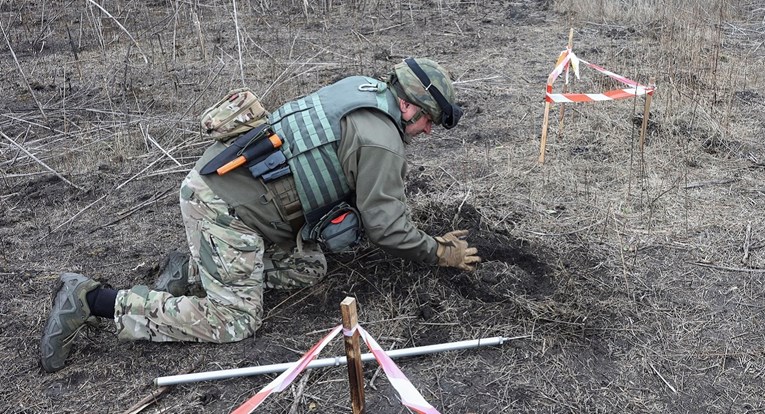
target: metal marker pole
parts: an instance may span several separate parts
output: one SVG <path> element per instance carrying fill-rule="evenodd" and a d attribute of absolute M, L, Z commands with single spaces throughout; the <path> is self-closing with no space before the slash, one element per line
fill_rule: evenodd
<path fill-rule="evenodd" d="M 281 363 L 276 364 L 243 368 L 194 373 L 188 374 L 159 377 L 154 380 L 155 385 L 162 386 L 232 378 L 283 372 L 295 363 Z M 388 351 L 386 353 L 391 359 L 458 350 L 499 345 L 511 340 L 529 338 L 530 334 L 516 337 L 497 337 L 469 340 L 401 349 Z M 306 368 L 318 368 L 347 365 L 347 357 L 335 357 L 314 360 Z M 368 362 L 375 359 L 372 353 L 361 354 L 361 362 Z"/>

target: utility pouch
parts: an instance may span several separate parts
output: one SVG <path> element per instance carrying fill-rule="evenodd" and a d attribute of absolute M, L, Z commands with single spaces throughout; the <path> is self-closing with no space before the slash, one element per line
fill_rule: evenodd
<path fill-rule="evenodd" d="M 360 241 L 363 236 L 363 228 L 358 210 L 345 202 L 343 202 L 334 207 L 309 229 L 309 234 L 307 239 L 318 242 L 325 252 L 340 252 L 346 250 L 355 245 Z"/>
<path fill-rule="evenodd" d="M 294 234 L 298 233 L 303 226 L 305 221 L 295 184 L 292 174 L 288 174 L 268 181 L 261 177 L 267 190 L 269 198 L 274 200 L 278 210 L 283 220 L 289 224 Z"/>
<path fill-rule="evenodd" d="M 222 99 L 203 112 L 201 119 L 201 124 L 203 131 L 215 139 L 224 142 L 233 137 L 241 134 L 266 122 L 268 114 L 254 93 L 248 88 L 240 88 L 229 91 Z"/>

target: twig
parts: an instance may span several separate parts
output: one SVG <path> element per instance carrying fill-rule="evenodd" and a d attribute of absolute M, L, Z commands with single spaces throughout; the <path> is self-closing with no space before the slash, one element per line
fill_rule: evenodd
<path fill-rule="evenodd" d="M 690 183 L 685 186 L 685 189 L 701 188 L 702 187 L 713 185 L 723 185 L 738 181 L 737 177 L 732 179 L 721 180 L 715 181 L 711 181 L 694 183 Z"/>
<path fill-rule="evenodd" d="M 365 36 L 357 31 L 353 29 L 352 28 L 352 32 L 359 40 L 363 40 L 365 41 L 371 45 L 373 45 L 373 43 Z"/>
<path fill-rule="evenodd" d="M 622 273 L 625 284 L 626 291 L 629 297 L 634 298 L 633 293 L 632 295 L 628 277 L 628 271 L 624 253 L 625 250 L 622 237 L 618 233 L 617 229 L 617 238 L 619 241 L 619 252 L 621 260 L 622 268 Z M 614 216 L 614 223 L 615 227 L 618 223 L 618 220 L 616 219 L 615 212 L 611 212 Z"/>
<path fill-rule="evenodd" d="M 0 31 L 2 31 L 4 37 L 7 45 L 17 67 L 33 99 L 37 105 L 40 112 L 45 120 L 46 123 L 48 123 L 48 119 L 40 103 L 36 97 L 22 68 L 11 45 L 9 41 L 8 36 L 1 24 L 0 26 Z"/>
<path fill-rule="evenodd" d="M 560 233 L 545 233 L 529 230 L 524 230 L 525 232 L 536 235 L 541 236 L 552 236 L 556 237 L 569 235 L 581 232 L 587 230 L 591 228 L 599 225 L 607 219 L 602 219 L 594 223 L 568 232 Z"/>
<path fill-rule="evenodd" d="M 310 371 L 305 371 L 298 385 L 297 389 L 294 393 L 294 400 L 288 414 L 297 414 L 300 403 L 304 390 L 306 384 L 308 380 L 310 375 Z"/>
<path fill-rule="evenodd" d="M 461 210 L 470 195 L 470 189 L 468 189 L 467 193 L 458 207 L 458 208 L 453 218 L 452 222 L 452 226 L 455 226 L 461 212 Z"/>
<path fill-rule="evenodd" d="M 27 177 L 50 174 L 50 172 L 40 171 L 36 172 L 19 174 L 5 174 L 4 173 L 3 178 L 12 178 Z"/>
<path fill-rule="evenodd" d="M 169 391 L 169 386 L 163 386 L 152 392 L 130 408 L 123 412 L 123 414 L 135 414 L 139 413 L 152 404 Z"/>
<path fill-rule="evenodd" d="M 132 215 L 136 212 L 147 206 L 152 204 L 169 195 L 174 188 L 170 188 L 161 193 L 159 192 L 156 193 L 150 198 L 141 203 L 121 212 L 117 213 L 117 218 L 105 224 L 95 228 L 90 231 L 91 234 L 101 229 L 112 225 Z"/>
<path fill-rule="evenodd" d="M 659 377 L 670 389 L 673 393 L 677 393 L 676 389 L 667 381 L 651 363 L 649 363 L 649 365 L 652 369 Z"/>
<path fill-rule="evenodd" d="M 271 308 L 267 315 L 261 321 L 266 321 L 276 315 L 275 311 L 282 305 L 287 302 L 291 302 L 293 298 L 307 290 L 312 288 L 316 288 L 317 285 L 312 286 L 307 286 L 299 290 L 291 295 L 275 306 Z M 307 294 L 293 303 L 289 304 L 291 305 L 286 308 L 288 308 L 297 304 L 308 298 L 310 295 Z M 312 293 L 310 290 L 308 293 Z"/>
<path fill-rule="evenodd" d="M 147 407 L 156 402 L 159 398 L 165 394 L 170 390 L 170 386 L 162 386 L 157 389 L 124 412 L 122 414 L 136 414 L 140 412 Z M 179 371 L 178 374 L 187 374 L 192 372 L 197 368 L 197 363 L 193 363 L 191 367 Z"/>
<path fill-rule="evenodd" d="M 157 171 L 145 175 L 144 178 L 148 178 L 153 177 L 165 175 L 182 173 L 186 175 L 194 164 L 193 162 L 187 164 L 180 169 L 169 169 Z"/>
<path fill-rule="evenodd" d="M 142 169 L 142 170 L 135 174 L 127 180 L 122 183 L 116 187 L 115 186 L 114 190 L 118 190 L 136 178 L 149 169 L 164 158 L 164 157 L 160 156 L 160 157 L 153 161 L 148 165 Z M 176 149 L 180 144 L 168 150 L 172 151 Z"/>
<path fill-rule="evenodd" d="M 375 384 L 374 384 L 376 379 L 379 375 L 381 371 L 382 367 L 378 366 L 369 383 L 369 387 L 375 390 L 377 390 L 377 388 Z M 394 342 L 388 350 L 389 351 L 393 350 L 395 347 L 396 343 Z"/>
<path fill-rule="evenodd" d="M 22 146 L 9 137 L 7 135 L 0 131 L 0 135 L 17 147 L 35 161 L 42 166 L 54 174 L 63 181 L 77 189 L 83 192 L 83 188 L 80 187 L 68 180 L 60 174 L 28 151 Z"/>
<path fill-rule="evenodd" d="M 71 50 L 72 51 L 80 79 L 82 79 L 82 73 L 80 67 L 79 57 L 77 52 L 77 48 L 72 37 L 70 29 L 68 24 L 66 24 L 66 28 L 69 42 Z"/>
<path fill-rule="evenodd" d="M 697 266 L 711 268 L 720 270 L 741 272 L 758 273 L 765 273 L 765 269 L 755 268 L 746 268 L 734 267 L 715 265 L 698 262 L 691 262 L 689 263 Z"/>
<path fill-rule="evenodd" d="M 144 60 L 144 63 L 149 64 L 148 59 L 141 49 L 139 44 L 137 42 L 121 23 L 114 17 L 105 9 L 93 0 L 86 0 L 88 1 L 97 7 L 110 18 L 119 26 L 122 31 L 124 31 L 131 40 L 136 46 L 138 50 L 141 54 Z"/>
<path fill-rule="evenodd" d="M 201 55 L 203 62 L 207 62 L 207 55 L 202 32 L 201 25 L 198 14 L 195 9 L 191 11 L 194 26 L 197 32 L 198 39 L 200 47 Z"/>
<path fill-rule="evenodd" d="M 2 195 L 0 195 L 0 202 L 5 201 L 3 200 L 8 199 L 19 194 L 19 192 L 15 192 L 15 193 L 6 194 Z"/>
<path fill-rule="evenodd" d="M 398 23 L 400 24 L 395 24 L 390 26 L 378 29 L 375 29 L 366 33 L 362 33 L 365 35 L 370 35 L 379 34 L 382 32 L 397 28 L 405 25 L 407 23 Z"/>
<path fill-rule="evenodd" d="M 745 239 L 743 248 L 744 252 L 742 259 L 742 264 L 746 264 L 748 262 L 750 249 L 751 239 L 751 222 L 748 222 L 747 225 Z"/>
<path fill-rule="evenodd" d="M 71 217 L 66 221 L 62 223 L 53 229 L 45 235 L 39 238 L 38 241 L 46 238 L 63 226 L 73 221 L 85 211 L 94 205 L 108 196 L 110 194 L 105 194 L 99 198 L 82 209 L 77 213 Z"/>
<path fill-rule="evenodd" d="M 376 391 L 377 391 L 377 387 L 375 384 L 375 382 L 382 368 L 380 367 L 382 366 L 378 366 L 375 371 L 368 385 L 369 387 L 370 388 Z"/>
<path fill-rule="evenodd" d="M 236 0 L 233 0 L 233 18 L 235 26 L 238 56 L 239 57 L 240 77 L 241 75 L 242 86 L 246 86 L 244 75 L 243 63 L 241 45 L 240 32 L 238 20 L 237 11 Z"/>
<path fill-rule="evenodd" d="M 467 83 L 481 82 L 489 80 L 500 79 L 504 77 L 500 75 L 495 75 L 489 77 L 472 79 L 466 80 L 454 81 L 453 83 L 454 85 L 469 84 Z"/>
<path fill-rule="evenodd" d="M 139 128 L 147 139 L 158 148 L 169 158 L 173 161 L 180 167 L 184 166 L 177 160 L 167 151 L 156 142 L 150 135 L 148 131 L 148 127 L 144 132 L 143 126 L 139 123 Z"/>

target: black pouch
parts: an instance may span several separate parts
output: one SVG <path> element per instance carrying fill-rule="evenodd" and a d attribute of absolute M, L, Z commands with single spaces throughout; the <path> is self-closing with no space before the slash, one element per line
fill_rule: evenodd
<path fill-rule="evenodd" d="M 363 238 L 363 228 L 358 210 L 344 201 L 333 208 L 318 221 L 310 230 L 308 239 L 318 242 L 325 252 L 340 252 L 346 250 L 355 245 Z"/>

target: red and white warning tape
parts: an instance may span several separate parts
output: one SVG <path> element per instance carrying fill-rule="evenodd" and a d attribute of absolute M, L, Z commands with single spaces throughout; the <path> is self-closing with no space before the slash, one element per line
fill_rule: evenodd
<path fill-rule="evenodd" d="M 318 342 L 295 363 L 262 389 L 258 393 L 232 412 L 232 414 L 247 414 L 251 413 L 274 391 L 279 392 L 285 389 L 305 368 L 319 353 L 342 329 L 342 325 L 338 325 L 326 336 Z"/>
<path fill-rule="evenodd" d="M 250 414 L 274 391 L 279 392 L 285 389 L 308 365 L 333 338 L 342 330 L 345 336 L 352 336 L 357 330 L 386 374 L 393 387 L 399 394 L 403 405 L 407 406 L 419 414 L 440 414 L 437 410 L 424 400 L 422 396 L 379 345 L 361 326 L 357 325 L 352 330 L 344 330 L 341 324 L 334 328 L 289 368 L 242 405 L 232 412 L 232 414 Z"/>
<path fill-rule="evenodd" d="M 400 396 L 402 404 L 419 414 L 439 414 L 439 412 L 427 402 L 392 360 L 372 337 L 362 327 L 358 326 L 359 333 L 382 368 L 391 384 Z"/>
<path fill-rule="evenodd" d="M 548 78 L 545 100 L 551 102 L 562 103 L 604 101 L 629 98 L 648 94 L 652 95 L 655 89 L 655 86 L 646 86 L 622 76 L 609 71 L 597 65 L 588 62 L 577 57 L 570 49 L 566 49 L 561 54 L 555 68 L 550 74 Z M 573 68 L 577 78 L 579 78 L 579 63 L 582 63 L 614 79 L 631 87 L 632 88 L 616 89 L 600 93 L 583 94 L 581 93 L 564 93 L 556 94 L 552 93 L 552 86 L 556 79 L 565 71 L 566 73 L 566 83 L 568 83 L 568 76 L 569 66 Z"/>

